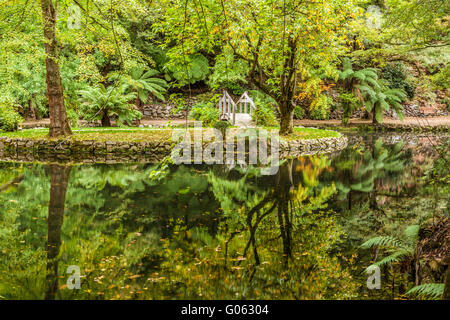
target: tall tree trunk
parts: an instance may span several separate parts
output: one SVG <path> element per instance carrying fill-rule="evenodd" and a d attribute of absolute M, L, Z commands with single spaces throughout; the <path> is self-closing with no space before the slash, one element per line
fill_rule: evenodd
<path fill-rule="evenodd" d="M 108 115 L 108 113 L 106 109 L 103 113 L 101 121 L 102 127 L 111 127 L 111 121 Z"/>
<path fill-rule="evenodd" d="M 290 101 L 285 100 L 281 100 L 278 104 L 279 105 L 280 113 L 280 133 L 281 135 L 285 135 L 289 134 L 293 132 L 293 118 L 294 114 L 293 109 L 294 109 Z"/>
<path fill-rule="evenodd" d="M 52 0 L 41 0 L 42 13 L 44 26 L 44 35 L 46 58 L 46 73 L 47 93 L 50 115 L 50 137 L 57 137 L 72 134 L 66 113 L 64 102 L 63 91 L 58 61 L 58 54 L 56 36 L 56 11 L 54 6 Z"/>
<path fill-rule="evenodd" d="M 61 241 L 61 230 L 63 222 L 66 193 L 71 167 L 58 165 L 50 165 L 50 178 L 51 182 L 49 210 L 48 215 L 48 228 L 47 251 L 47 266 L 46 287 L 45 300 L 54 300 L 58 289 L 58 258 Z"/>

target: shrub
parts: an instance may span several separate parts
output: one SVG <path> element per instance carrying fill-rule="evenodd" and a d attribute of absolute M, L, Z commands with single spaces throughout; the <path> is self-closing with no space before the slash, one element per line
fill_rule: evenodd
<path fill-rule="evenodd" d="M 15 111 L 13 107 L 5 105 L 0 105 L 0 130 L 9 131 L 15 131 L 17 130 L 19 125 L 22 121 L 23 120 L 21 116 Z"/>
<path fill-rule="evenodd" d="M 432 83 L 435 88 L 442 90 L 444 90 L 450 87 L 450 65 L 447 64 L 446 66 L 437 73 L 431 76 L 430 78 Z"/>
<path fill-rule="evenodd" d="M 302 107 L 298 106 L 297 105 L 294 109 L 294 118 L 297 119 L 303 119 L 305 116 L 305 111 Z"/>
<path fill-rule="evenodd" d="M 407 95 L 410 99 L 414 97 L 415 91 L 415 86 L 410 83 L 407 79 L 407 71 L 402 63 L 389 63 L 382 71 L 382 77 L 389 82 L 388 83 L 389 88 L 394 89 L 400 89 L 405 91 Z"/>
<path fill-rule="evenodd" d="M 187 65 L 183 63 L 181 64 L 171 65 L 167 67 L 169 71 L 178 83 L 182 86 L 189 84 L 194 84 L 195 82 L 202 81 L 206 80 L 210 72 L 209 62 L 207 58 L 201 54 L 196 54 L 188 57 Z"/>
<path fill-rule="evenodd" d="M 189 118 L 199 121 L 201 121 L 203 126 L 206 127 L 210 127 L 215 125 L 215 123 L 219 121 L 220 114 L 220 110 L 219 109 L 214 107 L 212 103 L 199 103 L 195 105 L 194 105 L 191 110 L 189 114 Z"/>
<path fill-rule="evenodd" d="M 217 121 L 213 126 L 213 127 L 221 132 L 223 138 L 225 138 L 226 130 L 232 125 L 227 121 Z"/>
<path fill-rule="evenodd" d="M 78 114 L 75 110 L 71 108 L 67 108 L 67 117 L 69 121 L 71 126 L 74 127 L 78 126 L 79 115 Z"/>
<path fill-rule="evenodd" d="M 256 125 L 263 126 L 276 126 L 278 123 L 275 114 L 274 108 L 272 104 L 267 104 L 263 103 L 259 100 L 255 101 L 256 110 L 252 113 L 252 119 Z"/>
<path fill-rule="evenodd" d="M 312 104 L 311 105 L 311 110 L 309 115 L 310 119 L 317 120 L 325 120 L 329 118 L 330 112 L 330 99 L 332 99 L 325 95 L 321 95 L 318 99 L 314 100 Z"/>
<path fill-rule="evenodd" d="M 347 124 L 351 115 L 352 115 L 353 111 L 357 109 L 360 104 L 359 99 L 351 92 L 345 92 L 340 95 L 341 106 L 343 110 L 342 122 L 343 124 Z"/>

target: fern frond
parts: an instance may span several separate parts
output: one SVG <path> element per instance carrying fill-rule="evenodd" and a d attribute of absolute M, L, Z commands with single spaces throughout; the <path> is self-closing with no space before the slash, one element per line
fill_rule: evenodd
<path fill-rule="evenodd" d="M 342 80 L 347 80 L 345 79 L 349 78 L 349 76 L 353 74 L 353 70 L 346 70 L 342 72 L 341 72 L 339 76 L 339 79 Z"/>
<path fill-rule="evenodd" d="M 429 284 L 424 284 L 416 286 L 411 289 L 407 292 L 406 291 L 406 295 L 413 295 L 420 298 L 438 299 L 443 295 L 444 289 L 444 284 L 432 283 L 427 283 Z"/>
<path fill-rule="evenodd" d="M 417 242 L 419 235 L 420 226 L 418 225 L 410 225 L 412 226 L 408 226 L 405 230 L 404 233 L 410 245 L 414 245 Z"/>
<path fill-rule="evenodd" d="M 361 245 L 361 248 L 367 249 L 376 246 L 389 246 L 397 248 L 403 247 L 401 241 L 396 238 L 389 236 L 379 236 L 370 239 L 365 242 Z"/>
<path fill-rule="evenodd" d="M 400 261 L 402 257 L 406 256 L 411 255 L 411 252 L 409 250 L 405 249 L 401 249 L 397 251 L 396 251 L 390 255 L 375 263 L 374 264 L 378 266 L 382 266 L 388 264 L 389 264 Z"/>
<path fill-rule="evenodd" d="M 346 58 L 343 59 L 343 68 L 344 72 L 348 70 L 352 70 L 353 72 L 352 63 L 350 59 L 346 57 Z"/>

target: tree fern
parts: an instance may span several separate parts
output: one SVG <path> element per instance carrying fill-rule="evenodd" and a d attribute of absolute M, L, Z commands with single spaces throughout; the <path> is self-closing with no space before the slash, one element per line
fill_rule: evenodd
<path fill-rule="evenodd" d="M 373 123 L 382 123 L 383 119 L 383 111 L 388 111 L 392 108 L 400 118 L 403 119 L 403 112 L 402 103 L 406 97 L 406 93 L 400 89 L 390 89 L 384 80 L 378 78 L 377 69 L 371 68 L 367 68 L 356 71 L 354 71 L 350 60 L 346 58 L 343 63 L 343 70 L 340 74 L 339 79 L 344 82 L 344 89 L 353 91 L 358 98 L 359 96 L 362 103 L 363 103 L 367 111 L 373 113 Z"/>
<path fill-rule="evenodd" d="M 403 108 L 401 102 L 406 98 L 406 94 L 403 90 L 397 89 L 389 89 L 387 86 L 383 85 L 374 88 L 366 85 L 357 85 L 358 90 L 359 89 L 364 100 L 365 107 L 368 112 L 372 112 L 373 114 L 374 123 L 382 123 L 383 119 L 383 111 L 388 111 L 392 108 L 396 113 L 400 119 L 403 119 Z"/>
<path fill-rule="evenodd" d="M 102 120 L 102 126 L 110 126 L 110 117 L 115 116 L 117 119 L 119 125 L 125 122 L 130 123 L 135 119 L 139 119 L 142 115 L 139 111 L 135 110 L 133 105 L 128 102 L 136 98 L 136 93 L 126 93 L 123 86 L 110 86 L 106 88 L 100 83 L 97 87 L 93 87 L 86 90 L 79 91 L 81 106 L 80 104 L 81 110 L 85 115 L 87 120 Z"/>
<path fill-rule="evenodd" d="M 357 98 L 359 102 L 360 107 L 364 101 L 361 92 L 360 86 L 368 90 L 372 87 L 377 88 L 379 87 L 378 83 L 378 79 L 377 70 L 373 68 L 367 68 L 355 71 L 349 58 L 345 58 L 343 62 L 343 71 L 339 75 L 339 79 L 343 82 L 343 86 L 346 91 L 340 96 L 345 97 L 351 92 Z M 355 108 L 353 104 L 346 103 L 345 99 L 341 99 L 342 106 L 344 110 L 342 121 L 344 124 L 348 122 L 349 118 L 354 110 Z"/>
<path fill-rule="evenodd" d="M 132 91 L 136 92 L 139 99 L 145 103 L 148 98 L 149 94 L 151 94 L 163 101 L 165 100 L 164 95 L 167 89 L 167 82 L 163 79 L 153 77 L 158 74 L 158 71 L 151 69 L 146 71 L 142 68 L 134 68 L 130 71 L 130 75 L 122 77 L 121 81 L 124 83 L 126 88 Z"/>

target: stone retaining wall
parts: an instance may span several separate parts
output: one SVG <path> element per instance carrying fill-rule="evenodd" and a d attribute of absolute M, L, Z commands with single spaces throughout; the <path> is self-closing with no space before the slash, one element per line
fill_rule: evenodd
<path fill-rule="evenodd" d="M 296 156 L 315 154 L 322 153 L 330 153 L 344 149 L 347 145 L 348 141 L 347 136 L 342 135 L 338 137 L 323 138 L 319 139 L 301 140 L 295 140 L 286 142 L 280 141 L 280 158 Z"/>
<path fill-rule="evenodd" d="M 143 118 L 146 119 L 184 119 L 186 115 L 185 111 L 178 112 L 174 112 L 175 106 L 175 105 L 169 103 L 167 104 L 158 104 L 144 105 L 143 108 Z"/>
<path fill-rule="evenodd" d="M 119 142 L 109 141 L 105 142 L 89 141 L 58 140 L 54 141 L 46 140 L 35 140 L 20 138 L 10 138 L 0 137 L 0 160 L 17 161 L 69 162 L 88 162 L 86 163 L 99 162 L 113 163 L 120 162 L 144 162 L 153 163 L 161 161 L 165 157 L 170 155 L 175 143 L 170 141 L 164 142 Z M 347 143 L 347 139 L 344 135 L 337 138 L 326 138 L 309 140 L 285 141 L 280 141 L 280 158 L 294 156 L 319 153 L 329 153 L 340 150 L 346 147 Z M 209 144 L 205 143 L 203 149 Z"/>

